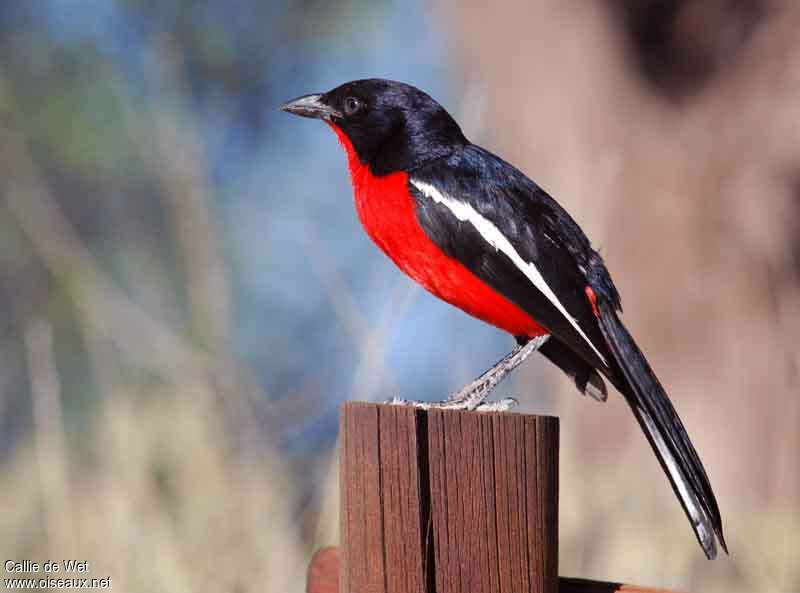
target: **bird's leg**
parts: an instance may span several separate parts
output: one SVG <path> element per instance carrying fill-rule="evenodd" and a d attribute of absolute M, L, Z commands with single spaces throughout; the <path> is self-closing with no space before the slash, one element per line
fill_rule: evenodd
<path fill-rule="evenodd" d="M 447 400 L 440 402 L 412 401 L 395 398 L 388 403 L 398 405 L 407 405 L 425 409 L 443 409 L 493 411 L 506 411 L 518 403 L 514 398 L 508 398 L 494 402 L 485 401 L 491 391 L 513 370 L 548 340 L 548 334 L 531 339 L 524 344 L 518 346 L 502 359 L 476 379 L 457 392 L 450 395 Z"/>
<path fill-rule="evenodd" d="M 516 346 L 512 351 L 492 367 L 459 391 L 451 394 L 447 400 L 447 404 L 463 405 L 464 409 L 475 409 L 481 405 L 492 406 L 491 403 L 484 403 L 491 391 L 501 382 L 518 366 L 547 341 L 550 335 L 544 335 L 532 339 L 524 344 Z M 512 406 L 516 404 L 516 400 L 512 400 Z M 498 405 L 507 400 L 501 400 Z"/>

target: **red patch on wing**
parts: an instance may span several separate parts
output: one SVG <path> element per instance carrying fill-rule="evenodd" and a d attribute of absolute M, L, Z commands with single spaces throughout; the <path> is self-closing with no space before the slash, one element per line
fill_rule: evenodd
<path fill-rule="evenodd" d="M 361 164 L 350 140 L 336 125 L 330 124 L 346 152 L 354 191 L 357 214 L 368 235 L 397 266 L 431 293 L 467 313 L 516 336 L 534 337 L 548 333 L 526 312 L 482 281 L 457 260 L 446 255 L 430 240 L 417 222 L 414 199 L 408 189 L 408 174 L 402 171 L 379 177 L 373 175 L 367 166 Z"/>
<path fill-rule="evenodd" d="M 594 315 L 599 318 L 599 314 L 596 303 L 596 294 L 590 286 L 585 286 L 585 293 L 591 305 Z"/>

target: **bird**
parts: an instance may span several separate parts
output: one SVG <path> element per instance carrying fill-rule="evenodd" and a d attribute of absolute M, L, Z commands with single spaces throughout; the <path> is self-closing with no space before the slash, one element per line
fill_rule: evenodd
<path fill-rule="evenodd" d="M 684 510 L 706 557 L 716 558 L 718 544 L 728 554 L 719 508 L 705 469 L 669 397 L 620 317 L 622 310 L 620 297 L 602 258 L 576 222 L 554 198 L 514 166 L 467 139 L 455 119 L 429 94 L 402 82 L 375 78 L 350 81 L 324 93 L 303 95 L 280 106 L 283 112 L 324 121 L 335 133 L 346 154 L 357 215 L 367 234 L 397 267 L 432 294 L 472 316 L 512 335 L 517 346 L 487 371 L 440 403 L 395 399 L 391 403 L 421 407 L 488 411 L 507 410 L 517 402 L 511 398 L 490 402 L 486 397 L 509 373 L 537 350 L 568 375 L 581 393 L 605 402 L 607 380 L 624 398 L 645 435 Z"/>

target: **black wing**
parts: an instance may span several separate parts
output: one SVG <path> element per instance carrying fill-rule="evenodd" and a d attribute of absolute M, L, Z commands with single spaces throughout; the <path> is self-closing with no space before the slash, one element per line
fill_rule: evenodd
<path fill-rule="evenodd" d="M 611 356 L 585 291 L 587 286 L 596 284 L 608 302 L 619 305 L 619 298 L 602 261 L 576 223 L 550 196 L 515 168 L 485 150 L 473 145 L 414 171 L 410 179 L 410 189 L 417 202 L 417 218 L 424 231 L 446 254 L 458 260 L 481 279 L 531 315 L 536 321 L 592 367 L 611 374 Z M 454 215 L 452 207 L 440 199 L 452 199 L 470 208 L 489 224 L 509 243 L 519 258 L 510 257 L 508 251 L 492 244 L 485 234 L 473 224 Z M 545 287 L 537 286 L 530 278 L 535 272 L 540 275 Z"/>

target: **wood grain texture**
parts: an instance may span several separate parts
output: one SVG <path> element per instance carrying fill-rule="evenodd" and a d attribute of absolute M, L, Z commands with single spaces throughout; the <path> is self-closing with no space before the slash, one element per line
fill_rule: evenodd
<path fill-rule="evenodd" d="M 339 553 L 337 547 L 327 547 L 318 551 L 312 558 L 308 573 L 306 593 L 339 593 Z M 558 581 L 559 593 L 671 593 L 667 590 L 581 579 L 560 577 Z"/>
<path fill-rule="evenodd" d="M 433 410 L 428 412 L 395 406 L 348 403 L 343 408 L 341 419 L 341 590 L 350 593 L 490 593 L 501 591 L 555 593 L 557 589 L 558 420 L 552 417 Z"/>

